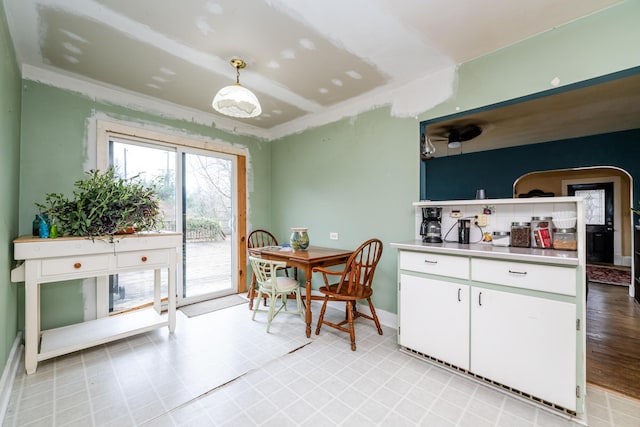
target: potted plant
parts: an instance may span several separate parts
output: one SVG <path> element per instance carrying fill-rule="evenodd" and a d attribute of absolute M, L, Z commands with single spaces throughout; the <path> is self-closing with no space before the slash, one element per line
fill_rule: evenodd
<path fill-rule="evenodd" d="M 92 238 L 98 236 L 110 236 L 138 231 L 150 231 L 156 229 L 160 221 L 159 201 L 156 192 L 155 185 L 145 185 L 137 176 L 128 179 L 120 178 L 112 167 L 103 172 L 96 170 L 89 171 L 86 178 L 75 182 L 76 190 L 73 191 L 73 198 L 67 198 L 63 194 L 53 193 L 46 194 L 45 204 L 36 204 L 42 213 L 46 213 L 57 225 L 60 235 L 71 236 L 86 236 Z"/>

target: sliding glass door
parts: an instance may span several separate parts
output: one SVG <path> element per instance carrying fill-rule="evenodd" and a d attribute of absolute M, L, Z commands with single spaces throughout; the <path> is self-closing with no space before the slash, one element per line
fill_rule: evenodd
<path fill-rule="evenodd" d="M 233 221 L 235 209 L 235 157 L 205 152 L 182 152 L 182 174 L 183 180 L 182 203 L 182 230 L 184 238 L 183 257 L 184 278 L 181 298 L 187 301 L 201 300 L 213 296 L 228 295 L 237 291 L 231 274 L 235 269 Z"/>
<path fill-rule="evenodd" d="M 137 177 L 150 185 L 155 185 L 160 199 L 160 208 L 163 216 L 162 231 L 179 231 L 183 233 L 182 263 L 178 270 L 178 306 L 237 292 L 235 236 L 233 220 L 236 214 L 236 158 L 232 155 L 135 140 L 109 139 L 109 157 L 118 174 L 125 178 Z M 118 312 L 139 307 L 152 302 L 152 289 L 148 285 L 152 280 L 152 272 L 121 274 L 111 277 L 109 297 L 111 312 Z M 164 287 L 167 279 L 162 277 Z"/>

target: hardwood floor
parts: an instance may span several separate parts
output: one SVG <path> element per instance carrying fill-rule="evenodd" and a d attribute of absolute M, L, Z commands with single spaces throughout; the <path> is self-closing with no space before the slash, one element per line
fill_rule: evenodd
<path fill-rule="evenodd" d="M 587 347 L 587 382 L 609 389 L 640 400 L 640 305 L 628 296 L 628 288 L 624 286 L 609 285 L 590 282 L 587 303 L 587 315 L 586 335 Z"/>

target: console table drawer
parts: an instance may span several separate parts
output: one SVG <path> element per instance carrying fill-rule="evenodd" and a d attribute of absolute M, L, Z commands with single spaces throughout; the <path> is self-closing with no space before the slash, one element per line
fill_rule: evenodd
<path fill-rule="evenodd" d="M 94 255 L 67 257 L 51 259 L 43 259 L 41 262 L 41 275 L 44 277 L 77 273 L 96 272 L 103 271 L 108 269 L 109 257 L 111 255 L 104 254 L 102 255 Z"/>
<path fill-rule="evenodd" d="M 145 265 L 149 266 L 156 265 L 166 265 L 168 261 L 168 255 L 166 250 L 149 250 L 147 251 L 141 251 L 129 253 L 121 253 L 117 255 L 116 264 L 118 268 L 136 267 Z"/>
<path fill-rule="evenodd" d="M 400 251 L 400 269 L 430 274 L 445 276 L 461 279 L 469 279 L 469 259 L 466 257 L 462 257 L 422 252 L 404 251 Z"/>
<path fill-rule="evenodd" d="M 577 285 L 577 273 L 576 268 L 554 266 L 516 262 L 481 259 L 472 259 L 472 280 L 514 287 L 575 296 Z"/>

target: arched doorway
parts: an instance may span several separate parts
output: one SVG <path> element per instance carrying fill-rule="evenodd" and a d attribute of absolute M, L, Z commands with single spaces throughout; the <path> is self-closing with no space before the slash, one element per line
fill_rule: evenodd
<path fill-rule="evenodd" d="M 611 264 L 618 266 L 631 266 L 633 262 L 633 220 L 630 209 L 632 205 L 632 176 L 624 170 L 616 167 L 603 166 L 579 168 L 545 171 L 539 171 L 526 174 L 520 177 L 513 183 L 513 197 L 520 197 L 538 189 L 542 193 L 558 196 L 567 196 L 572 187 L 585 186 L 591 184 L 610 184 L 613 192 L 612 208 L 613 206 L 612 243 L 613 256 Z"/>

